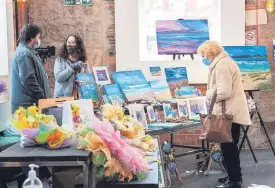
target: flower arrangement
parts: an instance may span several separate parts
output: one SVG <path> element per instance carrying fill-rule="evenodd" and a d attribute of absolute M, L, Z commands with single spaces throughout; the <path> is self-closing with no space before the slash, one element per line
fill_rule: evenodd
<path fill-rule="evenodd" d="M 11 122 L 14 127 L 20 132 L 21 136 L 20 140 L 22 148 L 23 147 L 38 145 L 44 145 L 52 149 L 56 149 L 69 146 L 73 143 L 73 138 L 72 134 L 64 130 L 58 126 L 54 117 L 49 115 L 41 114 L 36 106 L 32 106 L 26 109 L 19 107 L 18 111 L 17 109 L 11 118 Z"/>
<path fill-rule="evenodd" d="M 85 149 L 93 153 L 92 159 L 93 163 L 98 169 L 98 178 L 111 181 L 117 181 L 121 182 L 126 181 L 130 181 L 133 179 L 142 179 L 146 178 L 146 175 L 150 169 L 147 161 L 145 157 L 145 153 L 141 150 L 137 148 L 132 146 L 128 143 L 127 138 L 121 136 L 120 131 L 116 131 L 110 122 L 106 120 L 101 121 L 94 116 L 93 121 L 93 128 L 85 125 L 78 127 L 78 133 L 79 149 Z"/>
<path fill-rule="evenodd" d="M 114 125 L 115 130 L 119 130 L 122 136 L 128 138 L 128 143 L 131 145 L 143 150 L 144 151 L 153 151 L 156 147 L 157 144 L 154 139 L 148 135 L 145 135 L 145 131 L 143 125 L 137 120 L 131 116 L 124 115 L 124 111 L 122 107 L 109 104 L 106 104 L 102 106 L 102 108 L 103 116 L 108 120 Z"/>
<path fill-rule="evenodd" d="M 74 124 L 75 123 L 78 124 L 82 123 L 82 121 L 80 115 L 80 109 L 79 105 L 78 105 L 74 103 L 73 103 L 69 106 L 71 106 L 71 110 Z"/>

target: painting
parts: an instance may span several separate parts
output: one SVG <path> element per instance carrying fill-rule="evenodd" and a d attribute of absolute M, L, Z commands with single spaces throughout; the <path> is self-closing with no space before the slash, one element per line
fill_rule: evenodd
<path fill-rule="evenodd" d="M 272 89 L 272 78 L 270 70 L 270 67 L 267 54 L 267 50 L 265 46 L 225 46 L 224 48 L 231 58 L 235 60 L 235 61 L 238 65 L 240 69 L 243 81 L 243 84 L 244 90 L 267 90 Z"/>
<path fill-rule="evenodd" d="M 188 99 L 188 103 L 189 107 L 188 105 L 189 115 L 189 119 L 198 119 L 200 118 L 199 114 L 205 114 L 207 113 L 206 104 L 206 98 L 204 97 L 195 97 L 197 98 L 192 98 Z"/>
<path fill-rule="evenodd" d="M 93 74 L 76 74 L 76 79 L 79 83 L 80 87 L 80 91 L 83 98 L 86 99 L 98 100 L 99 98 L 96 84 L 94 79 L 92 75 Z"/>
<path fill-rule="evenodd" d="M 125 102 L 122 94 L 117 84 L 109 84 L 111 85 L 106 85 L 102 86 L 102 89 L 103 93 L 105 96 L 109 104 L 110 103 L 114 105 L 118 99 L 121 103 L 124 103 Z"/>
<path fill-rule="evenodd" d="M 172 109 L 170 104 L 163 104 L 163 108 L 165 120 L 166 119 L 174 118 L 173 117 Z"/>
<path fill-rule="evenodd" d="M 149 121 L 152 122 L 156 121 L 156 119 L 154 110 L 153 106 L 147 106 L 147 113 Z"/>
<path fill-rule="evenodd" d="M 178 118 L 179 116 L 178 106 L 177 103 L 171 103 L 170 106 L 171 104 L 172 117 L 174 118 Z"/>
<path fill-rule="evenodd" d="M 162 20 L 156 21 L 156 32 L 157 40 L 158 54 L 161 55 L 186 54 L 197 54 L 197 48 L 204 42 L 209 39 L 208 20 L 183 20 Z"/>
<path fill-rule="evenodd" d="M 171 68 L 165 68 L 165 72 L 167 81 L 168 82 L 169 88 L 173 97 L 175 97 L 175 90 L 182 87 L 183 86 L 188 86 L 188 80 L 186 67 L 175 67 Z"/>
<path fill-rule="evenodd" d="M 172 99 L 172 96 L 170 91 L 169 88 L 168 84 L 166 80 L 159 80 L 157 81 L 150 81 L 149 83 L 154 93 L 156 99 L 160 100 L 167 99 Z"/>
<path fill-rule="evenodd" d="M 108 71 L 106 66 L 102 66 L 104 67 L 93 67 L 93 70 L 95 78 L 97 84 L 102 85 L 111 84 L 111 83 Z"/>
<path fill-rule="evenodd" d="M 181 100 L 177 103 L 178 107 L 179 117 L 186 117 L 187 119 L 188 115 L 188 101 L 186 100 Z"/>
<path fill-rule="evenodd" d="M 154 108 L 155 116 L 157 122 L 164 122 L 165 120 L 164 114 L 163 105 L 156 105 L 152 108 Z"/>
<path fill-rule="evenodd" d="M 8 87 L 8 75 L 0 75 L 0 101 L 4 101 L 9 100 Z"/>
<path fill-rule="evenodd" d="M 152 89 L 143 74 L 140 70 L 137 70 L 133 71 L 128 71 L 114 72 L 113 71 L 112 76 L 114 80 L 116 84 L 117 83 L 123 94 L 125 99 L 129 102 L 139 101 L 145 98 L 151 98 L 155 97 Z"/>
<path fill-rule="evenodd" d="M 130 112 L 130 116 L 131 115 L 141 123 L 144 127 L 146 129 L 148 128 L 147 124 L 146 115 L 144 109 L 144 105 L 140 104 L 132 104 L 128 106 Z"/>
<path fill-rule="evenodd" d="M 161 77 L 162 75 L 161 67 L 157 66 L 158 67 L 149 67 L 150 73 L 152 77 Z"/>

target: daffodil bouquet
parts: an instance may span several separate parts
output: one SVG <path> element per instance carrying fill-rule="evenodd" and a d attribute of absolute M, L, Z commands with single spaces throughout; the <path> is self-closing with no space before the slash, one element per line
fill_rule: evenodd
<path fill-rule="evenodd" d="M 57 125 L 56 120 L 53 116 L 40 113 L 36 106 L 32 106 L 24 110 L 24 108 L 19 106 L 19 109 L 15 111 L 11 118 L 11 122 L 14 127 L 20 132 L 21 136 L 20 140 L 22 148 L 23 147 L 39 145 L 43 145 L 48 147 L 52 149 L 56 149 L 69 146 L 73 143 L 73 134 L 66 131 Z"/>

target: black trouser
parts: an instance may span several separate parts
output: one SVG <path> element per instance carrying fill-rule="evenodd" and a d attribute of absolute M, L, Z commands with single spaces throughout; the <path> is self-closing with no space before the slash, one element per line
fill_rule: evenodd
<path fill-rule="evenodd" d="M 232 143 L 222 143 L 221 145 L 221 149 L 223 154 L 224 160 L 224 164 L 228 174 L 229 178 L 229 180 L 239 182 L 237 181 L 242 181 L 242 177 L 240 163 L 239 155 L 238 144 L 240 136 L 240 126 L 242 125 L 235 123 L 232 124 L 232 129 L 231 129 L 233 141 Z"/>

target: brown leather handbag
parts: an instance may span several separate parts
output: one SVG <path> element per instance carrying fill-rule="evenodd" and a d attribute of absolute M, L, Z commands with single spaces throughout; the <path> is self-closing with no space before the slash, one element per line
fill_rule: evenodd
<path fill-rule="evenodd" d="M 226 112 L 226 102 L 222 100 L 222 114 L 220 115 L 216 115 L 212 114 L 214 106 L 216 102 L 217 94 L 217 90 L 215 90 L 215 91 L 212 98 L 210 106 L 209 114 L 205 115 L 206 114 L 200 114 L 200 118 L 203 126 L 202 129 L 202 133 L 200 137 L 201 140 L 205 140 L 209 142 L 224 143 L 228 143 L 232 142 L 232 135 L 231 131 L 232 125 L 233 116 L 231 115 L 227 115 Z"/>

